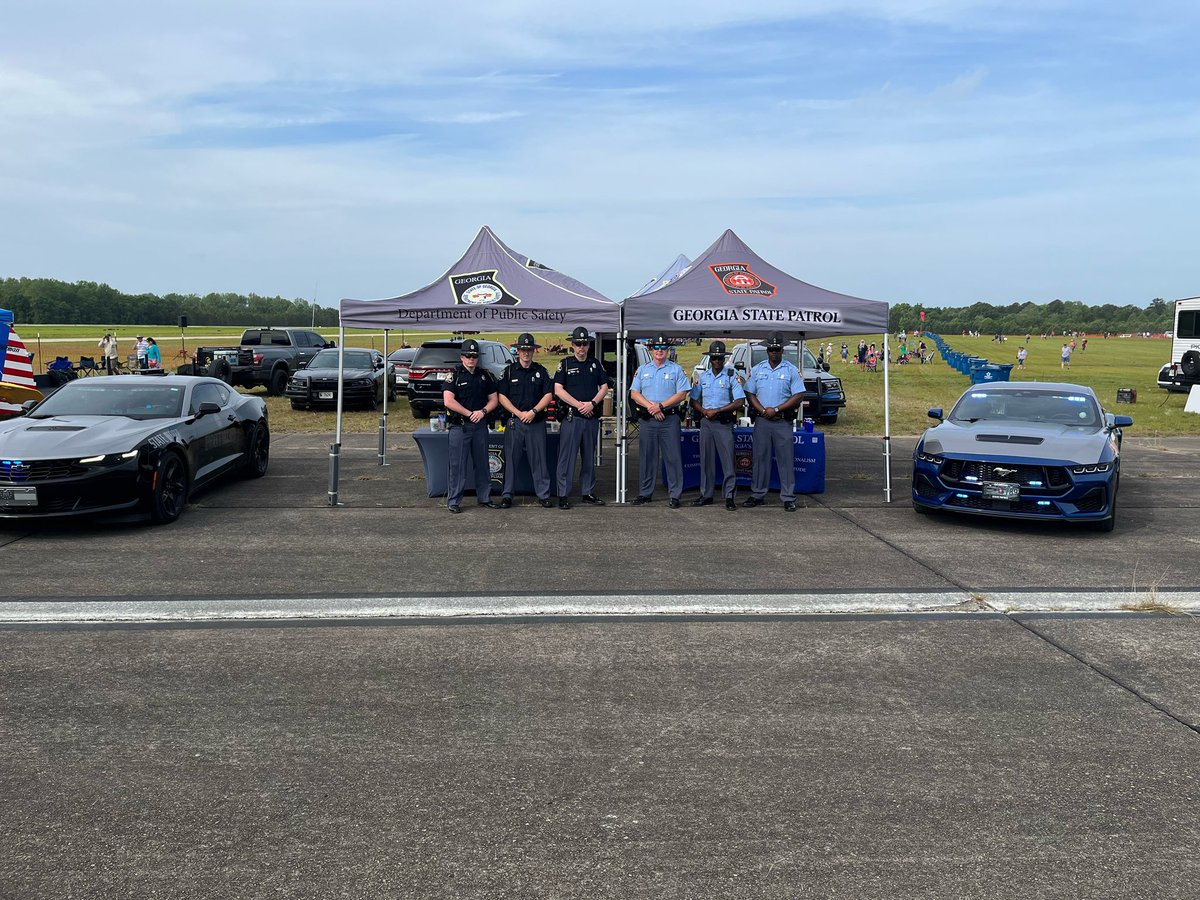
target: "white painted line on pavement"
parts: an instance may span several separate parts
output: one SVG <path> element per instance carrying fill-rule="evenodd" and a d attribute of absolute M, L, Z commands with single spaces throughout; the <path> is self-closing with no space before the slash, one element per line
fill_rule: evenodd
<path fill-rule="evenodd" d="M 829 613 L 1015 612 L 1020 611 L 1112 611 L 1163 608 L 1200 611 L 1200 591 L 1114 592 L 1087 593 L 1001 592 L 994 594 L 947 591 L 943 592 L 769 594 L 746 596 L 687 595 L 664 597 L 649 595 L 579 596 L 396 597 L 185 600 L 0 601 L 0 624 L 39 623 L 172 622 L 383 618 L 542 617 L 603 616 L 628 617 L 707 615 L 803 615 Z"/>

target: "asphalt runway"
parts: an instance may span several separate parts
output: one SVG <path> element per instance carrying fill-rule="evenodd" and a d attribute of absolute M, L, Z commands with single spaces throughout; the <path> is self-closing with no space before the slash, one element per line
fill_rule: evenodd
<path fill-rule="evenodd" d="M 348 440 L 340 509 L 327 507 L 327 441 L 295 435 L 276 439 L 269 476 L 203 493 L 174 526 L 84 523 L 0 530 L 0 895 L 19 897 L 982 897 L 1194 897 L 1200 865 L 1200 656 L 1194 563 L 1200 516 L 1195 440 L 1126 441 L 1121 520 L 1114 534 L 917 516 L 907 505 L 907 442 L 896 441 L 896 503 L 883 504 L 879 442 L 830 437 L 826 494 L 805 498 L 801 511 L 628 507 L 444 511 L 442 501 L 424 497 L 415 451 L 402 436 L 381 470 L 370 435 Z M 823 609 L 920 609 L 924 612 L 818 613 Z"/>

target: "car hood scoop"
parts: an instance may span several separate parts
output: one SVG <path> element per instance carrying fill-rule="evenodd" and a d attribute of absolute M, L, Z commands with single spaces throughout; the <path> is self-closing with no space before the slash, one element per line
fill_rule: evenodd
<path fill-rule="evenodd" d="M 83 426 L 50 425 L 48 426 L 35 426 L 27 429 L 28 432 L 72 432 L 85 430 Z"/>
<path fill-rule="evenodd" d="M 1029 445 L 1041 445 L 1044 441 L 1043 437 L 1027 435 L 983 434 L 979 434 L 974 438 L 978 442 L 984 442 Z"/>

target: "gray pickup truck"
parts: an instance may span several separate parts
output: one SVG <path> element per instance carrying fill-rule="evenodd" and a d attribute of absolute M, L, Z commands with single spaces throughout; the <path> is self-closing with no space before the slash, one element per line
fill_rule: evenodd
<path fill-rule="evenodd" d="M 193 371 L 197 374 L 206 374 L 234 385 L 249 387 L 265 385 L 269 395 L 282 395 L 291 374 L 306 365 L 321 349 L 336 346 L 336 342 L 327 340 L 315 331 L 301 328 L 254 328 L 244 331 L 239 347 L 198 347 L 193 359 Z"/>

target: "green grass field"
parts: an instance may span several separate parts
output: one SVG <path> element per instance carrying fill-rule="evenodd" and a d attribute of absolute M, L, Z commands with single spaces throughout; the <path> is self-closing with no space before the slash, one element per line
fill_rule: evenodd
<path fill-rule="evenodd" d="M 1012 370 L 1013 381 L 1067 381 L 1093 387 L 1106 408 L 1133 416 L 1135 424 L 1128 434 L 1139 436 L 1200 435 L 1200 415 L 1184 413 L 1185 394 L 1168 395 L 1156 386 L 1157 369 L 1170 358 L 1170 342 L 1164 339 L 1090 337 L 1087 351 L 1075 351 L 1070 372 L 1059 369 L 1060 339 L 1032 337 L 1026 371 Z M 932 365 L 893 365 L 890 370 L 890 430 L 893 435 L 917 435 L 928 426 L 928 407 L 950 407 L 970 382 L 938 358 Z M 843 380 L 849 401 L 837 424 L 826 428 L 830 434 L 877 435 L 884 434 L 883 373 L 864 373 L 853 363 L 843 365 L 837 357 L 830 370 Z M 76 360 L 80 355 L 96 356 L 103 327 L 55 325 L 23 326 L 17 328 L 29 349 L 37 354 L 34 367 L 39 369 L 59 354 Z M 293 411 L 286 399 L 267 398 L 274 432 L 332 432 L 335 414 L 322 411 Z M 1021 340 L 1015 337 L 999 345 L 987 337 L 945 336 L 953 349 L 984 357 L 995 363 L 1014 363 Z M 174 356 L 180 349 L 180 329 L 170 326 L 123 326 L 117 330 L 123 356 L 132 349 L 132 337 L 139 333 L 154 336 L 160 344 L 165 362 L 170 369 L 182 361 Z M 242 329 L 198 326 L 185 331 L 184 341 L 189 351 L 202 344 L 228 343 L 240 336 Z M 404 399 L 389 407 L 389 430 L 411 431 L 425 423 L 413 418 Z M 378 412 L 346 411 L 343 428 L 351 433 L 377 430 Z M 383 349 L 382 333 L 347 332 L 347 345 Z M 700 346 L 690 343 L 677 349 L 679 362 L 689 373 L 709 343 Z M 1138 403 L 1116 405 L 1117 388 L 1136 388 Z M 413 344 L 447 333 L 407 332 L 404 336 Z M 566 343 L 564 334 L 550 333 L 538 335 L 541 344 Z M 516 333 L 487 334 L 488 338 L 511 344 L 516 339 Z M 558 359 L 540 351 L 537 360 L 552 370 Z M 843 340 L 854 350 L 858 336 L 834 340 L 836 358 Z M 393 332 L 389 338 L 389 350 L 400 345 L 400 333 Z M 336 339 L 336 329 L 318 329 L 323 334 Z M 866 341 L 880 343 L 880 335 L 867 335 Z M 36 342 L 39 333 L 43 341 L 40 353 Z"/>

